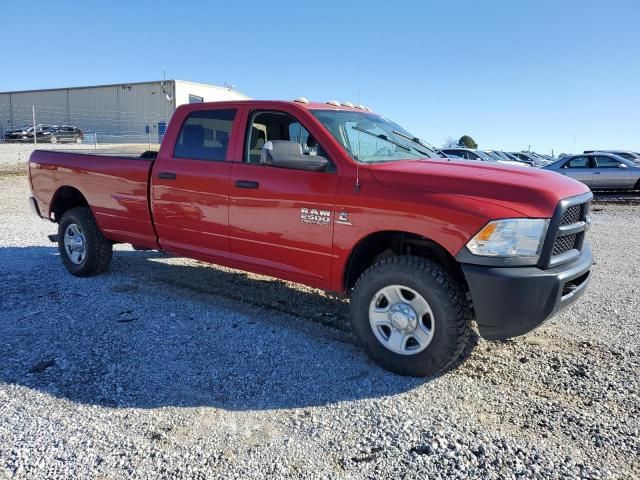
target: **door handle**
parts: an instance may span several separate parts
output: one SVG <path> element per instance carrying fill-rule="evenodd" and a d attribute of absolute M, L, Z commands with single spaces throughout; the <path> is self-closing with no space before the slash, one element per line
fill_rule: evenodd
<path fill-rule="evenodd" d="M 255 189 L 259 188 L 259 182 L 254 181 L 242 180 L 238 180 L 236 181 L 235 182 L 235 186 L 239 188 Z"/>
<path fill-rule="evenodd" d="M 596 171 L 592 173 L 596 174 L 600 174 L 602 173 L 598 171 Z"/>
<path fill-rule="evenodd" d="M 170 172 L 159 172 L 158 174 L 158 178 L 163 179 L 171 180 L 175 180 L 177 177 L 176 173 Z"/>

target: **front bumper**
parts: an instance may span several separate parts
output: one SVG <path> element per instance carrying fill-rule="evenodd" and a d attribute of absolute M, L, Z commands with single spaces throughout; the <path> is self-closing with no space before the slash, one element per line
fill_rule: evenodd
<path fill-rule="evenodd" d="M 480 334 L 483 338 L 490 340 L 498 340 L 522 335 L 536 328 L 559 311 L 575 302 L 585 292 L 590 280 L 593 259 L 590 247 L 585 245 L 579 257 L 568 263 L 544 270 L 536 267 L 492 267 L 467 264 L 461 265 L 469 286 Z"/>

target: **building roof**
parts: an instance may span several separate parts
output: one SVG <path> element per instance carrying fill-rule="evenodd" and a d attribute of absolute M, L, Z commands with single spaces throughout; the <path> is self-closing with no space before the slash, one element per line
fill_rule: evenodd
<path fill-rule="evenodd" d="M 110 87 L 129 86 L 140 85 L 159 84 L 163 82 L 171 82 L 184 83 L 208 87 L 223 90 L 233 91 L 235 93 L 246 97 L 246 95 L 227 87 L 210 84 L 194 82 L 184 80 L 172 79 L 168 79 L 166 80 L 157 80 L 138 82 L 125 82 L 110 84 L 105 84 L 85 86 L 72 86 L 51 88 L 7 91 L 0 92 L 0 94 L 15 94 L 51 91 L 56 91 L 74 89 L 86 89 Z"/>

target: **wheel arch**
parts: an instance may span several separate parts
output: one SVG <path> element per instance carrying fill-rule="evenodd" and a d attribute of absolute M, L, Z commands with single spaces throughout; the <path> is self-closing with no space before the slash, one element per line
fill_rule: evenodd
<path fill-rule="evenodd" d="M 65 212 L 72 208 L 79 207 L 89 207 L 89 204 L 84 194 L 75 187 L 66 185 L 58 188 L 54 194 L 49 208 L 50 218 L 52 213 L 55 222 L 59 222 L 60 219 Z"/>
<path fill-rule="evenodd" d="M 385 230 L 371 233 L 362 238 L 351 251 L 343 269 L 342 286 L 345 292 L 349 293 L 365 270 L 374 263 L 384 258 L 402 255 L 411 255 L 430 259 L 440 264 L 445 268 L 468 289 L 465 277 L 459 264 L 451 254 L 440 244 L 426 237 L 411 232 L 392 230 Z"/>

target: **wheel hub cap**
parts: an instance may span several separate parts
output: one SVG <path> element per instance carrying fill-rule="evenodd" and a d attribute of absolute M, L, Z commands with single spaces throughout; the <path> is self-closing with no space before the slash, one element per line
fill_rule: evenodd
<path fill-rule="evenodd" d="M 426 298 L 412 288 L 402 285 L 389 285 L 382 288 L 373 296 L 369 308 L 369 321 L 372 331 L 379 342 L 386 348 L 395 353 L 402 355 L 414 355 L 424 350 L 430 343 L 433 338 L 435 320 L 430 306 Z"/>
<path fill-rule="evenodd" d="M 415 330 L 417 323 L 417 314 L 410 306 L 404 303 L 399 303 L 391 306 L 389 310 L 389 319 L 392 327 L 396 330 L 403 333 L 409 333 Z"/>
<path fill-rule="evenodd" d="M 85 257 L 86 253 L 86 243 L 85 236 L 77 224 L 70 224 L 66 229 L 63 240 L 65 252 L 70 260 L 75 264 L 81 264 Z"/>

